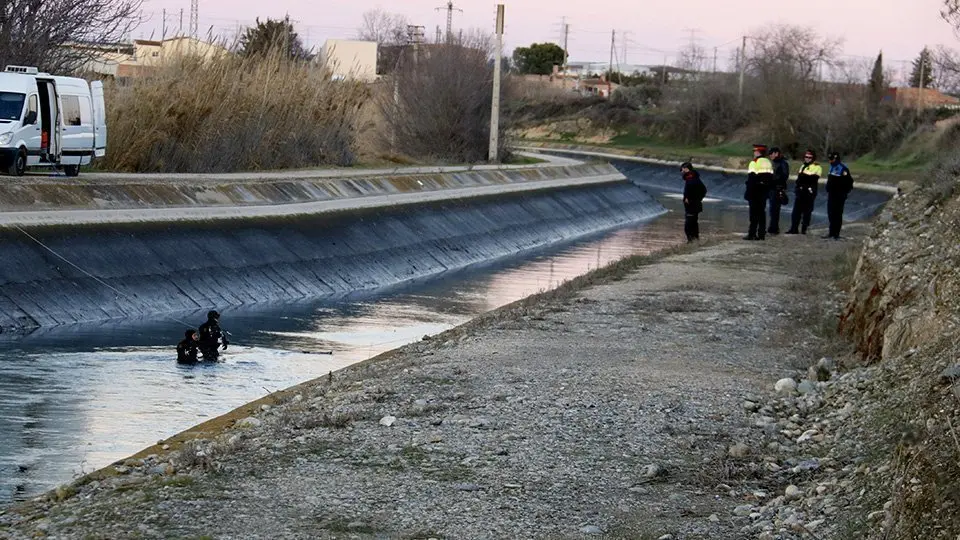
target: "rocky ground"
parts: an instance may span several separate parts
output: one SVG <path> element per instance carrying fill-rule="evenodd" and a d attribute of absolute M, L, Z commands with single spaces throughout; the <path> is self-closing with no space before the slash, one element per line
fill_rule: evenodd
<path fill-rule="evenodd" d="M 555 292 L 499 310 L 472 323 L 279 395 L 273 403 L 223 422 L 224 429 L 183 445 L 170 441 L 142 459 L 132 459 L 0 515 L 0 537 L 141 538 L 541 538 L 740 539 L 859 538 L 890 524 L 893 503 L 864 490 L 875 473 L 864 436 L 871 405 L 863 399 L 879 387 L 883 367 L 841 369 L 847 346 L 834 331 L 844 295 L 837 282 L 851 275 L 867 228 L 850 227 L 847 241 L 834 242 L 812 237 L 778 237 L 763 243 L 735 241 L 713 243 L 632 268 L 628 262 Z"/>

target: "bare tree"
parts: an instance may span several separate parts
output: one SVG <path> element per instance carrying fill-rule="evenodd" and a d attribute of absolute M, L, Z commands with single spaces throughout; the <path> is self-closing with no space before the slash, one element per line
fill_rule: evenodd
<path fill-rule="evenodd" d="M 767 127 L 772 144 L 783 146 L 788 153 L 798 152 L 803 139 L 800 133 L 809 120 L 809 107 L 824 97 L 824 88 L 821 82 L 823 68 L 836 67 L 841 45 L 841 41 L 822 37 L 811 28 L 786 25 L 781 25 L 752 32 L 751 46 L 746 54 L 746 68 L 751 77 L 751 103 L 759 120 Z"/>
<path fill-rule="evenodd" d="M 386 12 L 380 9 L 375 9 L 363 13 L 362 23 L 358 30 L 358 38 L 367 41 L 374 41 L 381 45 L 400 45 L 406 42 L 407 34 L 407 20 L 403 15 Z"/>
<path fill-rule="evenodd" d="M 747 54 L 748 70 L 761 77 L 766 76 L 786 77 L 805 82 L 816 81 L 820 76 L 820 68 L 834 65 L 842 47 L 842 40 L 822 37 L 812 28 L 788 25 L 780 25 L 770 28 L 760 29 L 752 31 L 751 48 Z"/>
<path fill-rule="evenodd" d="M 943 0 L 943 6 L 941 9 L 941 17 L 953 27 L 956 33 L 960 34 L 960 0 Z"/>
<path fill-rule="evenodd" d="M 85 62 L 98 56 L 102 47 L 117 44 L 140 23 L 139 16 L 141 0 L 0 0 L 0 65 L 15 64 L 35 66 L 54 73 L 70 72 L 80 68 Z"/>
<path fill-rule="evenodd" d="M 703 71 L 706 66 L 706 50 L 701 46 L 695 43 L 691 43 L 684 49 L 679 52 L 678 59 L 678 67 L 689 71 L 698 72 Z"/>
<path fill-rule="evenodd" d="M 395 69 L 402 54 L 408 39 L 408 22 L 403 15 L 386 12 L 380 9 L 375 9 L 363 13 L 362 22 L 357 32 L 358 38 L 365 41 L 373 41 L 377 43 L 377 74 L 385 74 Z"/>
<path fill-rule="evenodd" d="M 488 151 L 493 75 L 489 51 L 484 49 L 489 37 L 476 34 L 469 38 L 474 42 L 462 44 L 434 45 L 422 51 L 418 62 L 406 62 L 386 81 L 381 98 L 381 108 L 387 127 L 384 144 L 393 152 L 418 159 L 446 162 L 479 162 L 485 160 Z M 501 137 L 502 150 L 506 150 L 505 137 Z"/>
<path fill-rule="evenodd" d="M 932 52 L 932 58 L 934 78 L 934 87 L 945 93 L 952 94 L 960 93 L 960 52 L 941 45 L 936 50 Z"/>

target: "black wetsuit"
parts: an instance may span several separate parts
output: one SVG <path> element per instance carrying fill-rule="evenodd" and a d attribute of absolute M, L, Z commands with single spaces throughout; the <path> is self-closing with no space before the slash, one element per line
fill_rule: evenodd
<path fill-rule="evenodd" d="M 197 341 L 192 339 L 187 338 L 178 343 L 177 348 L 177 362 L 181 364 L 190 364 L 198 362 L 198 354 L 199 350 Z"/>
<path fill-rule="evenodd" d="M 221 328 L 218 320 L 212 319 L 203 324 L 199 328 L 199 348 L 203 355 L 204 360 L 211 361 L 217 361 L 219 357 L 219 347 L 222 341 L 224 348 L 229 344 L 225 334 Z"/>

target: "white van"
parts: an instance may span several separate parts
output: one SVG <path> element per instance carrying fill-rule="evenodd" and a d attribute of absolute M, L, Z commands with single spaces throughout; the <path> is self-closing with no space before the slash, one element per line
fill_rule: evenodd
<path fill-rule="evenodd" d="M 54 76 L 39 72 L 36 67 L 8 66 L 0 75 L 0 172 L 18 176 L 23 175 L 28 167 L 61 168 L 67 176 L 78 176 L 80 166 L 90 164 L 94 158 L 105 156 L 107 135 L 103 88 L 101 82 L 88 83 L 80 78 Z"/>

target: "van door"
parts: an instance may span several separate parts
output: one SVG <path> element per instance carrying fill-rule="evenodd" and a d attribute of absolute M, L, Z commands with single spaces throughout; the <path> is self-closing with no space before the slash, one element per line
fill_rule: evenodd
<path fill-rule="evenodd" d="M 26 110 L 24 114 L 23 126 L 20 133 L 19 138 L 25 141 L 28 153 L 28 158 L 27 162 L 28 166 L 35 166 L 39 164 L 41 145 L 41 125 L 39 101 L 37 93 L 28 94 Z"/>
<path fill-rule="evenodd" d="M 90 84 L 92 97 L 93 109 L 94 145 L 95 157 L 105 157 L 107 138 L 106 114 L 103 84 L 99 81 L 95 81 Z"/>
<path fill-rule="evenodd" d="M 58 163 L 62 153 L 62 116 L 59 97 L 55 82 L 50 79 L 37 79 L 38 92 L 40 100 L 41 118 L 41 144 L 42 160 L 52 163 Z"/>
<path fill-rule="evenodd" d="M 49 84 L 51 88 L 50 94 L 52 97 L 52 105 L 55 110 L 54 120 L 50 145 L 49 158 L 51 162 L 59 163 L 62 156 L 62 149 L 63 145 L 62 140 L 63 124 L 63 112 L 60 103 L 60 98 L 58 90 L 54 81 L 50 81 Z"/>

